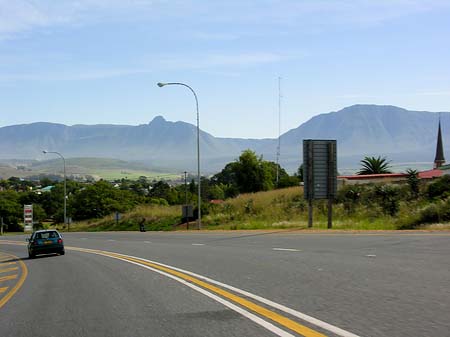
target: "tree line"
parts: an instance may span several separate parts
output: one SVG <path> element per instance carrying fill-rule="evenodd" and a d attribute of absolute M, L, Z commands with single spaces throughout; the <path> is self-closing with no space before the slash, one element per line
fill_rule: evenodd
<path fill-rule="evenodd" d="M 198 184 L 191 176 L 188 184 L 171 185 L 170 181 L 158 180 L 151 180 L 143 176 L 136 180 L 123 179 L 110 182 L 102 180 L 88 183 L 70 180 L 66 181 L 67 199 L 67 216 L 76 221 L 103 217 L 115 212 L 127 212 L 137 205 L 142 204 L 180 205 L 186 202 L 196 204 Z M 211 177 L 201 177 L 201 195 L 205 208 L 209 207 L 207 201 L 234 197 L 241 193 L 249 193 L 299 185 L 301 177 L 300 171 L 291 176 L 278 164 L 264 159 L 251 150 L 246 150 L 233 162 L 227 164 L 222 171 Z M 46 220 L 55 223 L 63 223 L 64 183 L 60 181 L 44 178 L 37 182 L 12 177 L 7 180 L 0 181 L 0 215 L 9 227 L 9 231 L 16 231 L 21 229 L 20 225 L 23 221 L 23 205 L 33 204 L 34 221 L 38 224 Z M 51 190 L 47 192 L 35 193 L 38 186 L 43 187 L 52 186 Z"/>

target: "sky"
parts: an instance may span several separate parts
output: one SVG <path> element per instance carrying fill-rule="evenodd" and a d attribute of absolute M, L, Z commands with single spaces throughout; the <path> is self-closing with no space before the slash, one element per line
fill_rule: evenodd
<path fill-rule="evenodd" d="M 199 100 L 200 128 L 218 137 L 273 138 L 301 124 L 317 114 L 335 111 L 354 104 L 384 104 L 400 106 L 411 110 L 450 111 L 450 0 L 230 0 L 226 1 L 202 0 L 0 0 L 0 127 L 41 121 L 67 124 L 146 124 L 159 115 L 170 121 L 184 121 L 196 125 L 195 101 L 192 92 L 181 86 L 156 87 L 156 82 L 181 82 L 190 85 L 196 92 Z M 281 102 L 279 110 L 279 82 L 281 89 Z"/>

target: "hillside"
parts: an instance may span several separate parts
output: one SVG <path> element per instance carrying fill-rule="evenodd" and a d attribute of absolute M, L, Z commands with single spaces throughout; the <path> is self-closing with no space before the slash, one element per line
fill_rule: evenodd
<path fill-rule="evenodd" d="M 43 149 L 64 153 L 65 157 L 85 157 L 114 158 L 129 161 L 140 161 L 147 167 L 167 171 L 192 171 L 196 169 L 196 126 L 183 122 L 171 122 L 158 115 L 150 123 L 136 126 L 124 125 L 79 125 L 69 126 L 45 122 L 9 126 L 0 128 L 0 159 L 48 159 L 41 154 Z M 301 163 L 301 144 L 303 139 L 338 139 L 338 158 L 340 167 L 355 167 L 363 155 L 385 155 L 397 162 L 432 162 L 434 158 L 438 112 L 412 111 L 392 106 L 366 105 L 355 105 L 338 111 L 317 115 L 298 127 L 287 132 L 281 136 L 281 164 L 290 171 L 294 171 Z M 264 156 L 267 160 L 275 160 L 277 139 L 253 139 L 219 138 L 201 130 L 200 138 L 202 170 L 206 172 L 217 172 L 227 163 L 237 158 L 242 151 L 249 148 Z M 441 113 L 444 148 L 450 144 L 450 112 Z M 448 150 L 445 156 L 450 157 Z"/>

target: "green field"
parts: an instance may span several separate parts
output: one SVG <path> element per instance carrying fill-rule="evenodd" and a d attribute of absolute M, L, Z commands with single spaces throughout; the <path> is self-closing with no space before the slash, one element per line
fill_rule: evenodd
<path fill-rule="evenodd" d="M 66 158 L 66 173 L 68 177 L 79 177 L 81 178 L 91 176 L 97 179 L 113 180 L 125 178 L 126 179 L 135 180 L 142 176 L 149 178 L 147 179 L 168 180 L 179 179 L 181 174 L 174 173 L 167 170 L 156 170 L 140 162 L 132 162 L 109 158 Z M 13 176 L 23 178 L 42 175 L 52 175 L 63 176 L 63 168 L 61 159 L 57 158 L 43 161 L 29 161 L 22 163 L 13 162 L 8 165 L 5 163 L 0 166 L 0 175 L 3 179 L 7 179 Z"/>
<path fill-rule="evenodd" d="M 181 174 L 174 174 L 157 172 L 140 170 L 139 171 L 118 169 L 107 169 L 103 170 L 99 169 L 98 170 L 92 171 L 91 175 L 97 178 L 101 178 L 107 180 L 127 179 L 132 180 L 137 180 L 139 177 L 144 176 L 148 179 L 153 180 L 153 179 L 160 180 L 169 180 L 180 179 Z"/>

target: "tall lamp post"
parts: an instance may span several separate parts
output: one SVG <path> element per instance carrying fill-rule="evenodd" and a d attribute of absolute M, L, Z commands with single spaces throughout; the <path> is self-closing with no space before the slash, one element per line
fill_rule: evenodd
<path fill-rule="evenodd" d="M 63 161 L 64 173 L 64 225 L 68 224 L 67 225 L 68 231 L 70 231 L 70 225 L 67 221 L 66 202 L 67 197 L 66 194 L 66 164 L 65 159 L 59 152 L 53 151 L 49 151 L 43 150 L 43 153 L 46 154 L 56 154 L 61 157 Z"/>
<path fill-rule="evenodd" d="M 197 168 L 198 190 L 198 229 L 201 229 L 201 192 L 200 169 L 200 154 L 199 121 L 199 115 L 198 100 L 197 96 L 195 92 L 189 85 L 182 83 L 178 82 L 174 82 L 164 83 L 159 82 L 158 84 L 157 82 L 158 87 L 162 87 L 168 85 L 178 85 L 183 86 L 189 89 L 193 94 L 195 98 L 196 103 L 197 123 Z"/>

